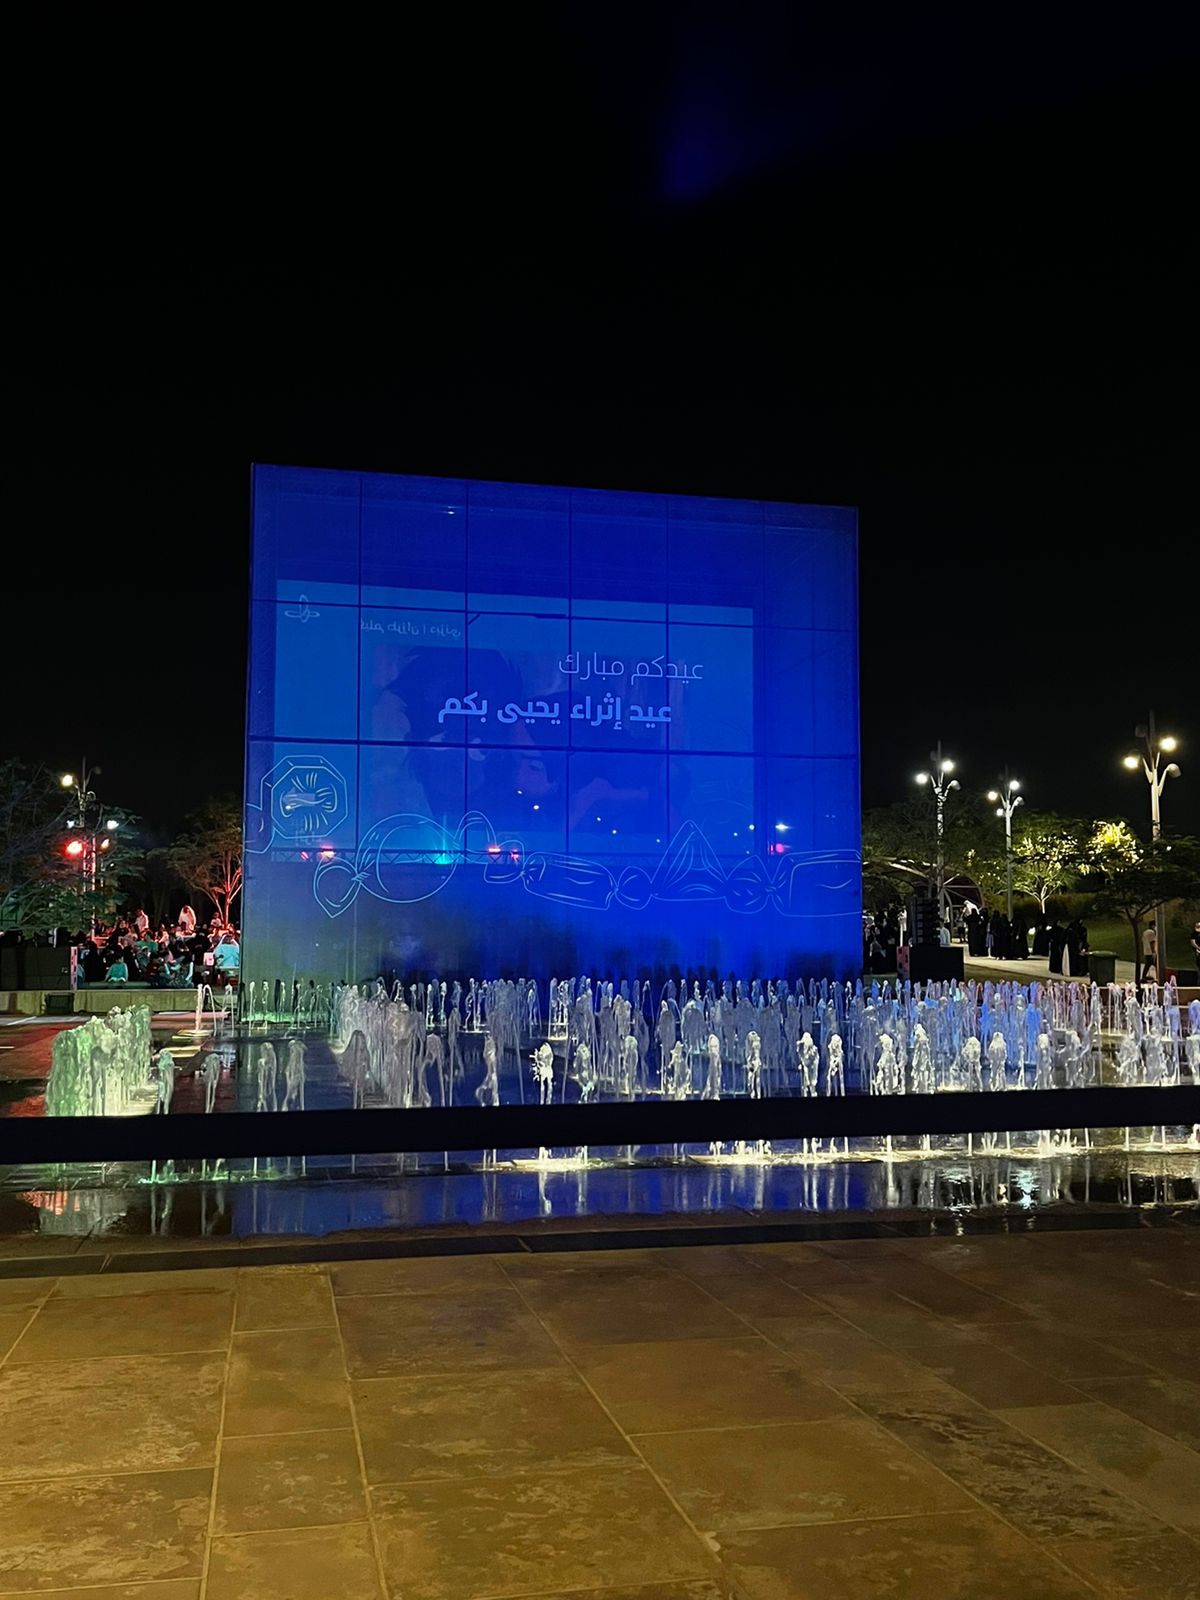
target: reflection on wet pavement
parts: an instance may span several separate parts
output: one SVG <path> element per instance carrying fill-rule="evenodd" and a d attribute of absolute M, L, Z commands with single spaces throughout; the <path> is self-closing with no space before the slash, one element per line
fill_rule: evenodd
<path fill-rule="evenodd" d="M 385 1157 L 259 1162 L 240 1162 L 232 1172 L 182 1164 L 174 1182 L 150 1182 L 147 1166 L 11 1168 L 0 1174 L 0 1232 L 15 1250 L 41 1240 L 113 1242 L 142 1237 L 203 1240 L 326 1236 L 366 1230 L 421 1232 L 485 1228 L 744 1225 L 859 1217 L 886 1225 L 915 1220 L 943 1232 L 1020 1231 L 1042 1222 L 1137 1221 L 1151 1208 L 1200 1222 L 1200 1153 L 1130 1154 L 1092 1150 L 1051 1159 L 937 1156 L 893 1162 L 863 1158 L 826 1165 L 707 1164 L 640 1153 L 564 1170 L 540 1170 L 534 1162 L 478 1168 L 462 1161 L 445 1168 L 440 1157 Z"/>

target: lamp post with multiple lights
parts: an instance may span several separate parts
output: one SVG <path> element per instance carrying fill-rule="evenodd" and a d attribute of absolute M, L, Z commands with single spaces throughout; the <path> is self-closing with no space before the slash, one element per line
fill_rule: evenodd
<path fill-rule="evenodd" d="M 100 775 L 100 767 L 88 768 L 85 759 L 81 766 L 78 778 L 74 773 L 61 774 L 60 786 L 73 794 L 72 814 L 67 818 L 67 828 L 73 830 L 73 836 L 66 846 L 66 853 L 70 859 L 78 859 L 83 875 L 83 883 L 91 902 L 91 920 L 94 927 L 94 893 L 97 883 L 98 855 L 110 851 L 113 835 L 119 827 L 119 819 L 105 816 L 104 810 L 91 786 L 93 780 Z"/>
<path fill-rule="evenodd" d="M 1172 735 L 1158 734 L 1152 709 L 1146 723 L 1137 725 L 1134 736 L 1142 742 L 1143 750 L 1123 757 L 1123 766 L 1132 772 L 1141 767 L 1150 789 L 1152 839 L 1157 842 L 1161 835 L 1161 795 L 1168 778 L 1181 776 L 1179 765 L 1171 759 L 1165 767 L 1161 766 L 1161 755 L 1171 756 L 1178 747 L 1178 740 Z M 1156 977 L 1160 982 L 1166 969 L 1166 925 L 1165 906 L 1161 904 L 1155 908 L 1156 954 Z M 1134 950 L 1135 971 L 1139 965 L 1139 952 Z"/>
<path fill-rule="evenodd" d="M 1010 926 L 1013 918 L 1013 878 L 1012 819 L 1016 809 L 1024 803 L 1024 799 L 1018 792 L 1020 785 L 1019 780 L 1011 777 L 1006 766 L 999 788 L 988 791 L 987 800 L 996 806 L 996 815 L 1003 818 L 1005 827 L 1006 865 L 1006 914 Z"/>
<path fill-rule="evenodd" d="M 944 923 L 946 914 L 945 866 L 944 851 L 944 820 L 945 806 L 950 792 L 960 789 L 960 782 L 951 776 L 955 766 L 954 760 L 944 757 L 940 739 L 936 750 L 930 754 L 931 770 L 918 772 L 914 780 L 922 787 L 931 786 L 936 802 L 936 872 L 939 926 Z"/>

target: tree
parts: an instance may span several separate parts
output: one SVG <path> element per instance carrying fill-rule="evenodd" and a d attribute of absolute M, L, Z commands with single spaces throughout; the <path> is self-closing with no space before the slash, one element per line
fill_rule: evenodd
<path fill-rule="evenodd" d="M 77 934 L 114 911 L 121 877 L 138 861 L 138 852 L 130 837 L 124 812 L 108 812 L 122 825 L 119 831 L 103 830 L 98 837 L 88 828 L 74 833 L 68 832 L 66 794 L 58 778 L 45 767 L 9 759 L 0 763 L 0 932 L 16 934 L 16 984 L 25 986 L 29 946 L 62 928 Z M 70 839 L 80 839 L 85 851 L 96 850 L 96 856 L 68 856 L 64 848 Z M 96 871 L 84 870 L 94 860 Z"/>
<path fill-rule="evenodd" d="M 1024 814 L 1013 833 L 1013 886 L 1015 890 L 1037 901 L 1041 915 L 1045 917 L 1048 900 L 1077 882 L 1086 862 L 1088 825 L 1071 821 L 1052 814 Z"/>
<path fill-rule="evenodd" d="M 897 900 L 903 900 L 923 884 L 927 876 L 925 819 L 913 816 L 911 807 L 902 802 L 894 805 L 865 812 L 862 821 L 863 885 L 864 901 L 881 909 Z"/>
<path fill-rule="evenodd" d="M 85 927 L 95 910 L 95 897 L 87 893 L 78 862 L 68 858 L 62 849 L 67 837 L 63 789 L 47 768 L 10 759 L 0 763 L 0 931 L 14 932 L 33 940 L 61 927 Z"/>
<path fill-rule="evenodd" d="M 908 799 L 863 814 L 863 854 L 864 896 L 877 902 L 904 897 L 923 887 L 933 894 L 937 876 L 936 859 L 937 843 L 935 802 L 927 790 L 920 790 Z M 946 880 L 964 876 L 983 890 L 1003 883 L 1003 836 L 997 831 L 991 809 L 972 795 L 956 791 L 945 808 L 942 846 Z"/>
<path fill-rule="evenodd" d="M 168 847 L 158 846 L 147 850 L 143 858 L 138 887 L 142 904 L 154 927 L 170 920 L 173 909 L 172 901 L 179 895 L 182 886 Z"/>
<path fill-rule="evenodd" d="M 1131 927 L 1135 957 L 1140 947 L 1140 929 L 1144 920 L 1169 901 L 1195 896 L 1200 878 L 1200 842 L 1186 837 L 1162 838 L 1143 845 L 1125 824 L 1106 824 L 1096 832 L 1104 835 L 1093 859 L 1093 870 L 1103 875 L 1103 886 L 1096 897 L 1096 908 L 1123 916 Z"/>
<path fill-rule="evenodd" d="M 48 878 L 63 880 L 67 877 L 65 859 L 57 854 L 56 847 L 64 831 L 62 791 L 46 769 L 10 759 L 0 763 L 0 898 Z"/>
<path fill-rule="evenodd" d="M 1119 864 L 1132 864 L 1139 859 L 1143 848 L 1141 841 L 1124 819 L 1094 822 L 1086 849 L 1086 862 L 1088 870 L 1103 872 Z"/>
<path fill-rule="evenodd" d="M 210 900 L 222 921 L 227 924 L 233 923 L 233 906 L 240 893 L 243 879 L 242 850 L 243 839 L 241 807 L 235 799 L 225 797 L 210 800 L 187 820 L 187 829 L 167 851 L 171 865 L 186 887 Z"/>
<path fill-rule="evenodd" d="M 986 845 L 967 848 L 964 860 L 963 875 L 976 885 L 985 903 L 1003 901 L 1006 887 L 1006 870 L 1003 852 L 990 841 Z"/>

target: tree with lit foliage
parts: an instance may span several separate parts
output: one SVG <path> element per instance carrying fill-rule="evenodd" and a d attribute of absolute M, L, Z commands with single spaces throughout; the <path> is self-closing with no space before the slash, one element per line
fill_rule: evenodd
<path fill-rule="evenodd" d="M 233 925 L 234 910 L 243 882 L 243 839 L 241 806 L 233 798 L 218 798 L 209 801 L 187 819 L 186 829 L 168 851 L 171 865 L 184 884 L 195 893 L 211 901 L 223 925 Z"/>
<path fill-rule="evenodd" d="M 1073 887 L 1078 881 L 1087 859 L 1086 843 L 1089 824 L 1076 822 L 1051 814 L 1022 814 L 1013 835 L 1013 889 L 1037 901 L 1041 915 L 1045 917 L 1048 900 Z"/>
<path fill-rule="evenodd" d="M 1098 910 L 1121 915 L 1130 925 L 1135 955 L 1140 950 L 1141 925 L 1161 907 L 1174 900 L 1188 900 L 1197 894 L 1200 883 L 1200 841 L 1185 836 L 1163 837 L 1147 843 L 1138 839 L 1126 822 L 1097 823 L 1089 844 L 1089 872 L 1103 882 L 1094 902 Z"/>
<path fill-rule="evenodd" d="M 1128 823 L 1122 819 L 1094 822 L 1087 844 L 1086 861 L 1091 870 L 1102 871 L 1120 864 L 1133 864 L 1138 860 L 1144 848 L 1140 840 Z"/>

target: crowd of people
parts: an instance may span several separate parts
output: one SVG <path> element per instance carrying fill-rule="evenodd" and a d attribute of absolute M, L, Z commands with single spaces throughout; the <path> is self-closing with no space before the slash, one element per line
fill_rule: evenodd
<path fill-rule="evenodd" d="M 1056 919 L 1047 926 L 1037 929 L 1034 940 L 1034 954 L 1045 954 L 1048 958 L 1049 971 L 1068 977 L 1087 976 L 1089 969 L 1088 959 L 1089 951 L 1087 926 L 1077 917 L 1063 926 Z"/>
<path fill-rule="evenodd" d="M 907 910 L 901 906 L 891 906 L 884 913 L 864 913 L 863 950 L 863 969 L 865 973 L 886 973 L 896 970 L 896 950 L 905 940 L 907 929 Z"/>
<path fill-rule="evenodd" d="M 1079 918 L 1061 926 L 1058 920 L 1035 919 L 1032 925 L 1018 910 L 1010 920 L 1003 909 L 989 909 L 968 901 L 954 908 L 953 921 L 948 918 L 938 930 L 938 942 L 948 947 L 956 938 L 966 945 L 968 956 L 978 959 L 1005 961 L 1047 957 L 1049 972 L 1070 977 L 1086 976 L 1088 969 L 1088 929 Z M 864 915 L 864 971 L 878 973 L 896 970 L 896 947 L 906 942 L 907 916 L 904 907 L 892 906 L 886 912 Z"/>
<path fill-rule="evenodd" d="M 971 906 L 963 920 L 963 932 L 969 955 L 979 958 L 1002 960 L 1024 960 L 1029 958 L 1029 931 L 1025 920 L 1015 912 L 1011 922 L 1005 912 Z M 1035 935 L 1034 954 L 1047 954 L 1046 950 L 1036 948 L 1041 934 L 1040 928 Z"/>
<path fill-rule="evenodd" d="M 236 984 L 240 966 L 239 930 L 216 917 L 206 926 L 200 926 L 192 907 L 184 906 L 174 924 L 163 923 L 153 930 L 148 915 L 140 909 L 131 919 L 120 919 L 109 929 L 97 929 L 76 943 L 77 986 L 102 985 L 118 987 L 137 982 L 157 988 L 185 988 L 203 982 L 215 987 Z"/>

